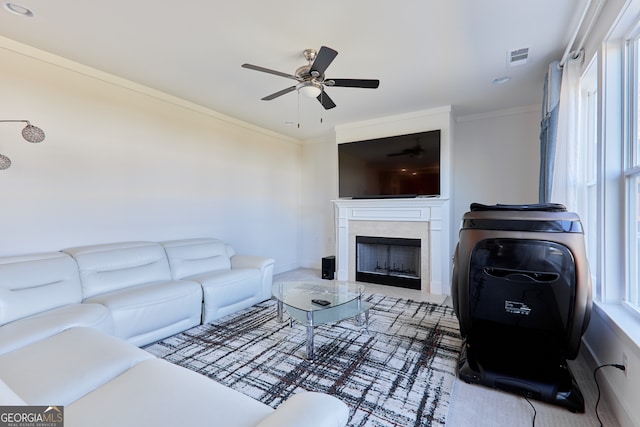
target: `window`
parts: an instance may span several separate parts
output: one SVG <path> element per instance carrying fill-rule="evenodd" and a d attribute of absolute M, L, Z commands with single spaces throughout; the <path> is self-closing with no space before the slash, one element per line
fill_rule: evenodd
<path fill-rule="evenodd" d="M 627 121 L 628 125 L 625 152 L 625 164 L 624 169 L 625 191 L 626 241 L 625 243 L 626 261 L 625 299 L 633 308 L 640 311 L 640 184 L 640 79 L 640 31 L 636 32 L 627 42 L 627 61 L 628 67 L 626 87 L 629 117 Z"/>
<path fill-rule="evenodd" d="M 639 248 L 640 242 L 640 205 L 640 197 L 638 197 L 640 190 L 640 170 L 637 166 L 627 171 L 627 189 L 628 193 L 627 197 L 629 205 L 629 215 L 628 226 L 629 230 L 628 253 L 628 261 L 627 300 L 636 310 L 640 310 L 640 300 L 639 296 L 640 292 L 639 268 L 640 264 L 640 252 Z"/>
<path fill-rule="evenodd" d="M 597 69 L 597 55 L 586 68 L 580 82 L 581 104 L 580 130 L 584 163 L 585 200 L 580 215 L 585 231 L 586 246 L 594 288 L 594 298 L 600 299 L 602 294 L 600 288 L 597 284 L 598 270 L 599 227 L 598 192 L 598 102 Z"/>

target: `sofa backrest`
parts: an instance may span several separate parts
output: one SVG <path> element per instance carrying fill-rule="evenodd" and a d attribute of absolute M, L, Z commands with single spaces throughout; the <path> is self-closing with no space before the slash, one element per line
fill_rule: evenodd
<path fill-rule="evenodd" d="M 211 271 L 231 268 L 230 257 L 234 253 L 232 248 L 224 242 L 218 239 L 212 238 L 194 238 L 162 242 L 168 258 L 172 274 L 174 279 L 180 279 Z"/>
<path fill-rule="evenodd" d="M 122 242 L 64 249 L 64 252 L 72 256 L 76 261 L 78 265 L 82 287 L 82 294 L 84 299 L 101 294 L 133 286 L 156 281 L 171 280 L 171 273 L 164 248 L 158 243 L 152 242 Z"/>
<path fill-rule="evenodd" d="M 73 259 L 66 254 L 57 252 L 12 256 L 0 258 L 0 325 L 35 314 L 69 304 L 80 303 L 82 298 L 80 281 L 77 266 Z"/>

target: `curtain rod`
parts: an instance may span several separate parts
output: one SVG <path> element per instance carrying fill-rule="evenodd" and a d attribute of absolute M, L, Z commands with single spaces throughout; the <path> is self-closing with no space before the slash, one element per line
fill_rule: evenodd
<path fill-rule="evenodd" d="M 583 51 L 584 45 L 587 38 L 590 34 L 593 27 L 598 18 L 603 7 L 607 0 L 599 0 L 597 5 L 594 11 L 588 26 L 586 28 L 576 50 L 577 52 Z"/>
<path fill-rule="evenodd" d="M 593 0 L 588 0 L 580 18 L 579 22 L 572 36 L 572 37 L 565 50 L 559 65 L 562 67 L 567 61 L 571 52 L 578 52 L 582 49 L 587 36 L 588 36 L 594 23 L 600 12 L 603 2 L 602 0 L 599 0 L 596 9 L 593 14 L 589 23 L 585 30 L 582 38 L 577 48 L 572 50 L 574 44 L 587 16 Z"/>

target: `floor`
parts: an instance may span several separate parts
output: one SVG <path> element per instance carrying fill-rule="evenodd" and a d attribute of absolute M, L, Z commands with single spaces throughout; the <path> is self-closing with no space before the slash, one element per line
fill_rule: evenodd
<path fill-rule="evenodd" d="M 595 413 L 597 390 L 593 377 L 593 367 L 588 356 L 581 351 L 576 360 L 568 362 L 585 399 L 585 414 L 574 414 L 563 408 L 533 400 L 529 401 L 522 397 L 481 386 L 468 384 L 458 379 L 454 384 L 447 422 L 447 427 L 483 427 L 552 426 L 573 426 L 577 427 L 601 425 Z M 450 298 L 445 296 L 429 295 L 423 298 L 420 291 L 366 283 L 366 292 L 389 295 L 394 297 L 445 304 L 450 304 Z M 297 269 L 274 276 L 274 281 L 321 279 L 320 270 L 310 269 Z M 610 427 L 620 426 L 603 397 L 598 406 L 598 412 L 603 426 Z"/>

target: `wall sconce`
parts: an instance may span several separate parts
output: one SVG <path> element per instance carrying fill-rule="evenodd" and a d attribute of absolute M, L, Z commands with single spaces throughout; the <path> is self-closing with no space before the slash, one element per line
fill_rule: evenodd
<path fill-rule="evenodd" d="M 31 125 L 28 120 L 0 120 L 0 122 L 19 122 L 26 123 L 26 125 L 21 132 L 24 139 L 31 143 L 38 143 L 42 142 L 45 138 L 45 134 L 43 130 L 38 127 Z M 0 153 L 0 170 L 4 170 L 8 169 L 11 165 L 11 160 L 6 156 Z"/>

